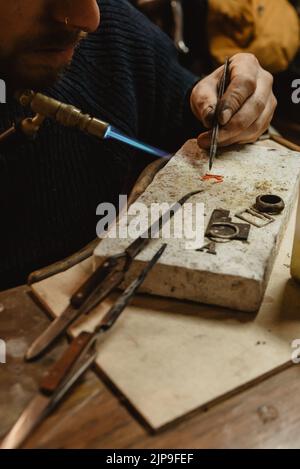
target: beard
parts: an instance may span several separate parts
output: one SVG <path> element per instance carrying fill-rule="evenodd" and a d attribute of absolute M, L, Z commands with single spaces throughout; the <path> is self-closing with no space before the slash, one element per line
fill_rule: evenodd
<path fill-rule="evenodd" d="M 53 85 L 66 71 L 71 63 L 73 52 L 80 42 L 87 34 L 78 30 L 74 31 L 69 31 L 55 27 L 50 30 L 48 26 L 48 31 L 34 37 L 25 37 L 19 38 L 11 53 L 7 55 L 0 49 L 0 63 L 1 77 L 6 83 L 8 94 L 14 94 L 16 91 L 30 88 L 37 91 L 41 91 Z M 63 51 L 71 51 L 67 54 Z"/>
<path fill-rule="evenodd" d="M 29 68 L 27 68 L 26 60 L 24 60 L 20 57 L 10 59 L 12 61 L 0 59 L 0 69 L 6 71 L 0 75 L 5 82 L 7 87 L 8 96 L 13 95 L 17 90 L 33 89 L 37 91 L 41 91 L 53 85 L 61 78 L 71 64 L 67 64 L 58 68 L 45 64 L 33 65 Z"/>

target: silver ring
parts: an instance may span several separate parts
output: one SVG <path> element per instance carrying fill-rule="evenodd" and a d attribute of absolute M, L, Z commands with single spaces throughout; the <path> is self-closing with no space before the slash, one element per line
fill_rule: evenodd
<path fill-rule="evenodd" d="M 239 228 L 235 225 L 233 223 L 227 222 L 216 222 L 212 224 L 208 233 L 210 237 L 217 238 L 226 240 L 230 240 L 235 238 L 239 233 Z M 220 234 L 215 232 L 217 231 L 214 231 L 213 227 L 228 227 L 234 230 L 234 233 L 230 234 Z"/>

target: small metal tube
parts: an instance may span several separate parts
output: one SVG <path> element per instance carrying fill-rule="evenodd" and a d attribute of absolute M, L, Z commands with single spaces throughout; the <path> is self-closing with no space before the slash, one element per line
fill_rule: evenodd
<path fill-rule="evenodd" d="M 5 143 L 11 139 L 16 135 L 17 131 L 17 129 L 15 125 L 14 125 L 0 135 L 0 144 Z"/>

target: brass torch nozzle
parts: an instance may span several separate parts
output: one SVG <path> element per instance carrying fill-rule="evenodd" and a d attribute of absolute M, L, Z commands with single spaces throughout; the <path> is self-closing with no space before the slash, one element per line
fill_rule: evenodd
<path fill-rule="evenodd" d="M 19 101 L 22 106 L 30 106 L 33 112 L 45 118 L 52 118 L 62 125 L 68 127 L 73 127 L 99 138 L 104 138 L 109 126 L 109 124 L 98 119 L 94 118 L 87 114 L 84 114 L 78 109 L 72 105 L 65 104 L 59 101 L 42 94 L 31 91 L 26 91 L 20 96 Z"/>

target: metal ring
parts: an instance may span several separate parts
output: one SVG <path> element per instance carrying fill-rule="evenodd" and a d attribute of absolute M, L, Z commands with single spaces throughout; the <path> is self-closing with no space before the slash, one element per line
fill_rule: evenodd
<path fill-rule="evenodd" d="M 237 237 L 239 233 L 239 228 L 235 224 L 228 222 L 216 222 L 211 225 L 208 234 L 215 239 L 220 239 L 231 240 Z M 216 233 L 213 229 L 213 227 L 229 227 L 229 228 L 234 230 L 234 233 L 230 234 L 222 234 Z"/>
<path fill-rule="evenodd" d="M 254 207 L 257 210 L 262 213 L 277 214 L 281 213 L 284 209 L 285 208 L 285 204 L 282 198 L 276 195 L 270 194 L 265 194 L 267 195 L 262 195 L 257 197 L 256 199 L 256 203 Z"/>
<path fill-rule="evenodd" d="M 231 239 L 226 239 L 218 238 L 210 237 L 211 241 L 212 241 L 216 243 L 228 243 L 232 241 Z"/>

